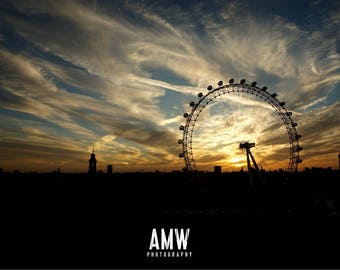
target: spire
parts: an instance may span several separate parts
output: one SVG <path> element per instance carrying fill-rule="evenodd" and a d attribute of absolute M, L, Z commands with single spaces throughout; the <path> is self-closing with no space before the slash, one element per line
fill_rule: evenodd
<path fill-rule="evenodd" d="M 92 154 L 90 155 L 89 164 L 89 168 L 88 172 L 92 174 L 96 174 L 96 163 L 97 161 L 95 157 L 94 150 L 94 146 L 93 144 L 92 150 Z"/>

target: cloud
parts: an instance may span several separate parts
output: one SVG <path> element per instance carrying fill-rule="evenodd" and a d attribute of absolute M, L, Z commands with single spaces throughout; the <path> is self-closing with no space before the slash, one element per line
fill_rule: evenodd
<path fill-rule="evenodd" d="M 303 159 L 305 159 L 308 165 L 308 160 L 317 158 L 319 159 L 323 156 L 334 156 L 330 159 L 328 164 L 334 168 L 337 168 L 337 162 L 336 157 L 340 144 L 336 134 L 339 134 L 340 130 L 340 106 L 339 101 L 333 105 L 326 107 L 315 109 L 308 114 L 299 117 L 300 127 L 300 131 L 303 135 L 303 140 L 302 140 L 304 148 L 302 152 Z M 318 166 L 315 162 L 313 166 Z M 327 162 L 323 161 L 324 165 Z"/>
<path fill-rule="evenodd" d="M 339 80 L 340 61 L 337 39 L 339 10 L 330 10 L 322 17 L 319 25 L 299 24 L 276 14 L 269 16 L 254 16 L 248 11 L 244 2 L 213 3 L 212 8 L 205 3 L 185 5 L 177 4 L 138 2 L 111 3 L 111 10 L 94 1 L 46 1 L 42 4 L 35 1 L 1 1 L 0 60 L 0 106 L 5 111 L 4 122 L 0 126 L 5 132 L 11 133 L 13 141 L 7 136 L 1 140 L 12 144 L 18 143 L 37 146 L 39 138 L 46 148 L 56 143 L 64 150 L 74 137 L 75 151 L 82 151 L 85 157 L 95 143 L 103 162 L 110 162 L 121 168 L 182 168 L 183 162 L 176 157 L 181 150 L 176 141 L 181 136 L 177 126 L 183 122 L 182 113 L 188 110 L 187 104 L 192 100 L 197 100 L 197 92 L 206 93 L 206 86 L 233 77 L 238 80 L 244 77 L 250 81 L 257 80 L 260 85 L 269 85 L 269 91 L 278 92 L 278 98 L 287 102 L 287 107 L 294 112 L 293 117 L 299 122 L 298 131 L 309 133 L 306 142 L 323 153 L 322 147 L 315 145 L 315 141 L 324 141 L 325 160 L 332 149 L 328 145 L 334 137 L 334 129 L 329 133 L 320 132 L 319 128 L 313 124 L 316 117 L 320 126 L 330 129 L 325 122 L 332 122 L 325 112 L 337 108 L 333 97 Z M 276 118 L 269 111 L 265 103 L 230 95 L 217 100 L 230 103 L 225 116 L 213 110 L 219 106 L 214 104 L 200 118 L 208 127 L 195 137 L 204 151 L 202 157 L 212 157 L 210 151 L 220 151 L 216 156 L 226 156 L 226 165 L 230 160 L 230 145 L 246 139 L 251 133 L 254 140 L 265 144 L 273 162 L 281 160 L 281 130 L 274 131 Z M 173 109 L 178 116 L 169 113 L 170 92 L 176 92 L 183 103 L 183 112 Z M 30 127 L 26 127 L 25 122 L 29 117 L 33 117 Z M 12 127 L 6 123 L 6 118 L 15 120 Z M 262 119 L 265 114 L 267 126 L 256 120 Z M 160 70 L 168 71 L 167 76 L 159 76 Z M 306 157 L 313 158 L 313 153 L 307 151 Z M 222 139 L 226 136 L 231 139 L 227 142 Z M 268 147 L 275 144 L 277 150 Z M 229 129 L 220 131 L 220 126 Z M 16 39 L 26 41 L 19 44 Z M 320 119 L 316 112 L 321 113 Z"/>

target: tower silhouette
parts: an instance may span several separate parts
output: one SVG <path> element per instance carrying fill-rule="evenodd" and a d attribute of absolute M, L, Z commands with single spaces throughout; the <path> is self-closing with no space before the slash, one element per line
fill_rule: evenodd
<path fill-rule="evenodd" d="M 89 166 L 88 173 L 91 174 L 96 174 L 96 163 L 97 161 L 95 157 L 94 150 L 93 148 L 92 153 L 89 160 Z"/>
<path fill-rule="evenodd" d="M 214 173 L 217 174 L 221 174 L 222 168 L 221 166 L 215 166 L 214 169 Z"/>
<path fill-rule="evenodd" d="M 108 166 L 107 164 L 107 175 L 112 175 L 112 171 L 113 167 L 110 163 Z"/>

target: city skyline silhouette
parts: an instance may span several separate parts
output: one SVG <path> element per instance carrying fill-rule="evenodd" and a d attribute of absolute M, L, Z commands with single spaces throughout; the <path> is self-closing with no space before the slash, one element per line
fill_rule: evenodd
<path fill-rule="evenodd" d="M 1 190 L 7 191 L 1 197 L 1 213 L 4 221 L 1 232 L 4 249 L 0 267 L 31 268 L 170 268 L 232 268 L 239 267 L 246 268 L 319 267 L 335 268 L 339 266 L 338 253 L 335 247 L 340 238 L 338 227 L 335 221 L 340 214 L 339 177 L 339 170 L 312 168 L 301 172 L 288 174 L 283 171 L 271 172 L 262 172 L 266 185 L 254 174 L 250 184 L 247 172 L 224 173 L 219 171 L 195 173 L 173 172 L 167 173 L 161 172 L 111 173 L 66 173 L 58 172 L 41 174 L 0 173 L 2 180 L 0 184 Z M 145 254 L 148 249 L 152 228 L 171 228 L 176 227 L 188 227 L 192 230 L 188 245 L 193 254 L 191 260 L 177 259 L 171 260 L 167 259 L 147 260 Z M 263 244 L 259 249 L 259 243 Z"/>

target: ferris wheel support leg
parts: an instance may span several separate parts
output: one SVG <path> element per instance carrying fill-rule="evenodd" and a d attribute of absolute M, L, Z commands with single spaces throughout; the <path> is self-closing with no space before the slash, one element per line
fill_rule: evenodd
<path fill-rule="evenodd" d="M 249 154 L 250 152 L 248 148 L 246 152 L 247 154 L 247 160 L 248 174 L 249 184 L 251 188 L 255 185 L 254 184 L 252 174 L 252 169 L 250 163 Z"/>
<path fill-rule="evenodd" d="M 250 156 L 257 172 L 259 177 L 261 181 L 265 188 L 266 186 L 267 188 L 267 185 L 262 175 L 261 171 L 260 171 L 256 162 L 252 154 L 249 149 L 248 149 Z"/>

